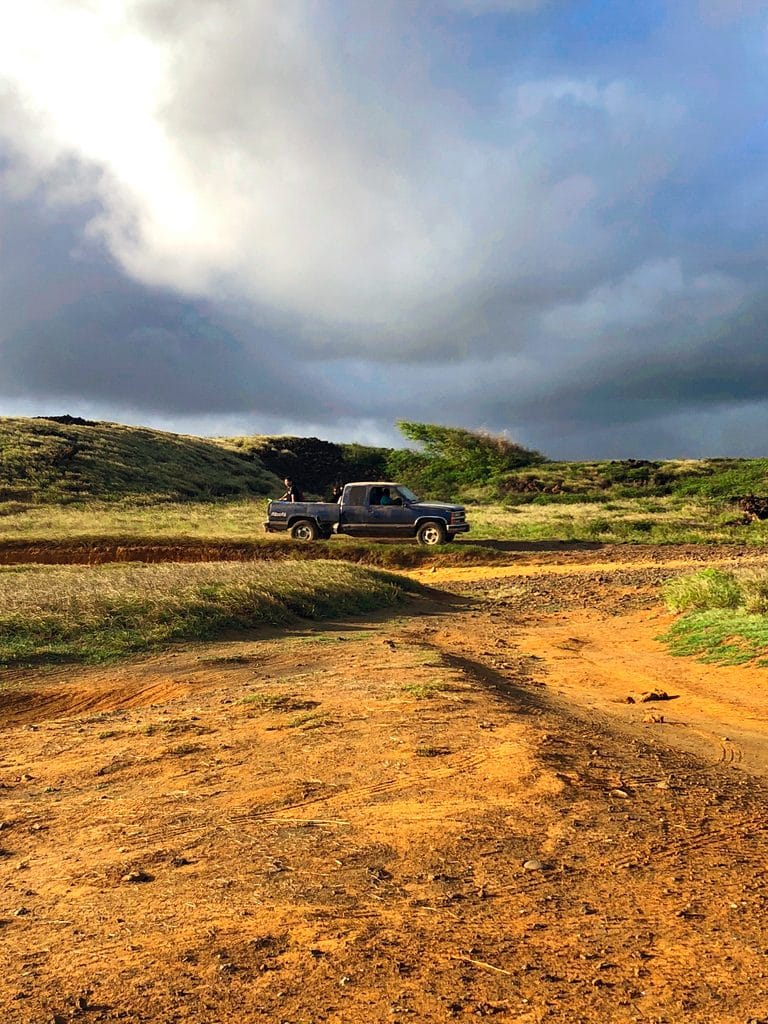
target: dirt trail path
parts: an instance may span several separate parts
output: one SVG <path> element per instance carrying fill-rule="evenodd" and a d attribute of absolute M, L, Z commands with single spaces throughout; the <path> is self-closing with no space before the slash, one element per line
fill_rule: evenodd
<path fill-rule="evenodd" d="M 646 560 L 495 567 L 448 568 L 414 571 L 410 576 L 435 586 L 478 585 L 493 599 L 493 593 L 505 593 L 499 582 L 536 580 L 539 588 L 518 593 L 516 602 L 522 612 L 528 596 L 535 614 L 525 609 L 525 624 L 515 636 L 519 650 L 544 664 L 549 686 L 581 708 L 598 708 L 623 727 L 643 725 L 663 734 L 664 741 L 721 761 L 740 763 L 747 770 L 768 776 L 768 674 L 762 668 L 710 666 L 691 659 L 672 657 L 658 638 L 675 619 L 658 601 L 658 584 L 666 577 L 692 568 L 689 562 L 678 558 L 661 561 Z M 765 555 L 712 559 L 708 564 L 723 566 L 765 566 Z M 628 594 L 641 609 L 622 616 L 613 614 Z M 667 694 L 669 701 L 647 701 L 642 697 L 656 691 Z M 587 593 L 600 589 L 603 593 L 584 600 L 585 576 Z M 574 584 L 562 582 L 561 577 L 581 577 Z M 551 615 L 553 603 L 566 606 Z M 544 605 L 550 614 L 538 614 Z"/>
<path fill-rule="evenodd" d="M 111 669 L 58 669 L 0 677 L 0 939 L 6 967 L 0 985 L 0 1018 L 20 1024 L 109 1021 L 214 1024 L 497 1020 L 510 1022 L 743 1024 L 768 1017 L 767 785 L 762 776 L 766 686 L 760 674 L 669 659 L 653 638 L 663 625 L 655 588 L 672 567 L 650 558 L 652 565 L 593 566 L 567 576 L 550 563 L 512 577 L 440 579 L 455 600 L 420 604 L 403 614 L 185 648 Z M 676 701 L 631 705 L 617 702 L 661 678 Z M 730 747 L 709 738 L 712 722 L 727 723 Z M 649 709 L 665 714 L 665 722 L 642 722 Z"/>

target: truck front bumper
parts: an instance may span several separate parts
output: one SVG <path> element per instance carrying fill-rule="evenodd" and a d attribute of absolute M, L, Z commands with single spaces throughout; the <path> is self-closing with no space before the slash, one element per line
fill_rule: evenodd
<path fill-rule="evenodd" d="M 470 529 L 470 524 L 466 522 L 455 524 L 447 524 L 447 532 L 451 534 L 455 534 L 468 532 Z"/>

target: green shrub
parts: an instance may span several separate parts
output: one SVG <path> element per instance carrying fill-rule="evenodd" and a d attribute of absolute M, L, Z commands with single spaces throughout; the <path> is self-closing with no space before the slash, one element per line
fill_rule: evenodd
<path fill-rule="evenodd" d="M 711 609 L 734 609 L 740 606 L 742 599 L 742 586 L 734 573 L 714 568 L 705 568 L 692 574 L 676 578 L 668 582 L 663 589 L 664 598 L 669 609 L 676 612 Z"/>
<path fill-rule="evenodd" d="M 544 462 L 544 456 L 535 451 L 527 449 L 503 436 L 481 431 L 408 421 L 399 421 L 398 426 L 407 439 L 421 445 L 420 450 L 396 450 L 390 453 L 388 464 L 391 476 L 403 478 L 411 487 L 427 496 L 457 497 L 463 489 L 481 485 L 489 486 L 496 491 L 502 474 L 524 467 Z"/>

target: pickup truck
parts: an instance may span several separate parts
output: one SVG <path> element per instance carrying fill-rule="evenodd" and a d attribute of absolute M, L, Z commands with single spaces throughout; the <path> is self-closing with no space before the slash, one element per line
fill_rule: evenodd
<path fill-rule="evenodd" d="M 327 540 L 335 533 L 349 536 L 393 538 L 415 538 L 423 545 L 436 545 L 451 541 L 459 534 L 469 530 L 463 506 L 434 502 L 423 502 L 404 485 L 395 482 L 376 481 L 350 483 L 345 486 L 338 502 L 307 502 L 269 501 L 268 518 L 264 525 L 267 532 L 289 532 L 294 539 L 305 541 Z"/>

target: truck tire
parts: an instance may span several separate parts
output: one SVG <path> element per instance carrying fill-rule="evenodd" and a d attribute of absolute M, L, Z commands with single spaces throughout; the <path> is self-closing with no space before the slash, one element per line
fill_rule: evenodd
<path fill-rule="evenodd" d="M 303 541 L 313 541 L 318 538 L 319 532 L 316 524 L 312 520 L 302 519 L 295 522 L 290 529 L 290 534 L 293 539 Z"/>
<path fill-rule="evenodd" d="M 417 530 L 416 537 L 419 544 L 432 546 L 442 544 L 446 542 L 446 528 L 442 523 L 435 521 L 430 521 L 421 525 Z"/>

